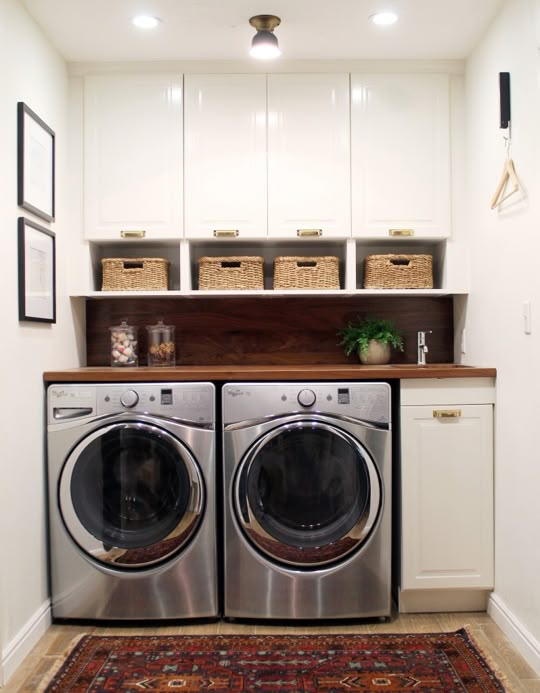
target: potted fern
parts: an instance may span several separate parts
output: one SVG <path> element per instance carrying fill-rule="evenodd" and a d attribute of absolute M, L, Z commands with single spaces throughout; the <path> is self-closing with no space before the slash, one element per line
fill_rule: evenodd
<path fill-rule="evenodd" d="M 387 364 L 390 360 L 392 347 L 403 352 L 403 339 L 391 321 L 369 317 L 363 318 L 359 316 L 356 321 L 350 322 L 337 333 L 341 339 L 340 345 L 343 346 L 346 355 L 357 352 L 361 363 L 369 365 Z"/>

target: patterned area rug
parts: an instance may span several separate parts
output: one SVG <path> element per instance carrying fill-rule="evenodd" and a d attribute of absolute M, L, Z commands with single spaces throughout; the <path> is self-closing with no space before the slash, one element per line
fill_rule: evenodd
<path fill-rule="evenodd" d="M 175 693 L 206 691 L 217 693 L 237 693 L 247 691 L 262 693 L 311 693 L 316 691 L 330 693 L 362 691 L 386 692 L 500 693 L 506 690 L 466 631 L 462 629 L 454 633 L 420 634 L 321 635 L 207 636 L 83 636 L 46 689 L 47 693 L 59 692 L 64 693 L 140 693 L 145 691 Z"/>

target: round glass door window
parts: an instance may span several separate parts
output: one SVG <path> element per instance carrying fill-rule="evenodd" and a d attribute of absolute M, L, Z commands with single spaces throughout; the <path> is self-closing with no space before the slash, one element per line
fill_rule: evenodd
<path fill-rule="evenodd" d="M 382 499 L 381 485 L 375 465 L 366 450 L 349 434 L 335 427 L 312 421 L 303 421 L 281 426 L 260 438 L 250 449 L 241 461 L 235 483 L 235 504 L 237 517 L 246 535 L 259 551 L 286 564 L 307 567 L 315 567 L 338 561 L 357 549 L 367 541 L 379 515 Z"/>
<path fill-rule="evenodd" d="M 94 559 L 109 564 L 130 568 L 152 565 L 178 552 L 194 534 L 201 516 L 203 503 L 203 482 L 198 466 L 188 449 L 176 438 L 161 428 L 143 423 L 118 423 L 100 429 L 82 441 L 74 450 L 66 462 L 60 480 L 60 506 L 65 525 L 77 544 Z"/>

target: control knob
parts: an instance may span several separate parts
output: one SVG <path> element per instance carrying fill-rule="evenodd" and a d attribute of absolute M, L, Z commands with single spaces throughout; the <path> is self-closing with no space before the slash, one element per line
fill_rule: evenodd
<path fill-rule="evenodd" d="M 316 396 L 314 392 L 309 389 L 302 389 L 298 394 L 297 399 L 300 405 L 304 407 L 311 407 L 316 401 Z"/>
<path fill-rule="evenodd" d="M 139 395 L 133 390 L 128 390 L 123 392 L 120 398 L 120 401 L 123 406 L 127 408 L 132 408 L 138 403 L 139 399 Z"/>

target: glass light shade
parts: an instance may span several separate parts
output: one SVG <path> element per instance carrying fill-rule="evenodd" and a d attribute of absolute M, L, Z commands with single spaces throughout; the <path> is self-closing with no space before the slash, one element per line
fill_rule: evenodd
<path fill-rule="evenodd" d="M 264 30 L 258 30 L 252 40 L 252 45 L 250 51 L 250 55 L 258 59 L 272 59 L 281 55 L 281 51 L 279 48 L 277 37 L 272 32 Z"/>

